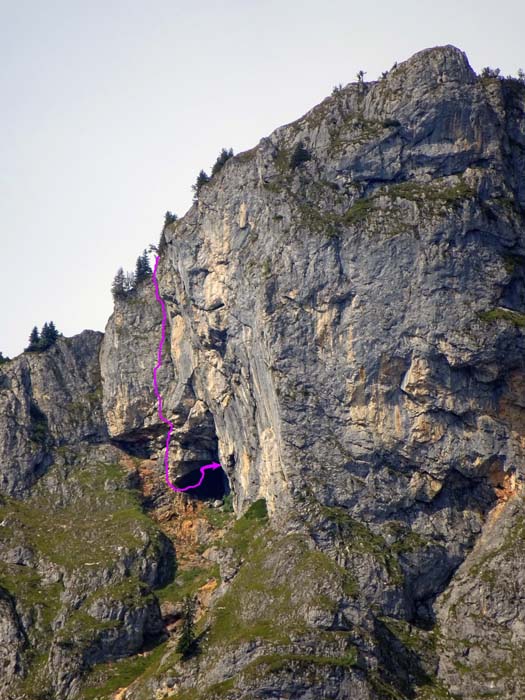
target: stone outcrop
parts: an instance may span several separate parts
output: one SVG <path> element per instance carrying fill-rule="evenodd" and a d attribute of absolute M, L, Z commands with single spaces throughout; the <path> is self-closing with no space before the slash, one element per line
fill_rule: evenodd
<path fill-rule="evenodd" d="M 3 438 L 0 442 L 0 474 L 2 493 L 19 494 L 32 485 L 51 463 L 50 453 L 52 449 L 77 444 L 83 441 L 101 441 L 107 433 L 101 407 L 101 392 L 98 356 L 102 334 L 91 331 L 86 331 L 72 338 L 60 338 L 55 345 L 45 353 L 26 353 L 3 367 L 0 376 L 0 433 Z"/>
<path fill-rule="evenodd" d="M 501 401 L 513 403 L 510 382 L 520 382 L 522 338 L 519 324 L 523 286 L 521 227 L 525 196 L 519 176 L 522 90 L 497 81 L 478 81 L 461 51 L 448 47 L 420 53 L 376 84 L 348 86 L 294 124 L 280 128 L 255 149 L 228 162 L 212 185 L 203 186 L 198 203 L 185 217 L 166 229 L 163 267 L 176 277 L 160 284 L 164 295 L 172 295 L 172 349 L 186 368 L 182 381 L 192 372 L 194 393 L 212 410 L 223 462 L 227 464 L 239 505 L 264 494 L 272 509 L 289 508 L 290 492 L 299 491 L 306 475 L 324 473 L 317 490 L 322 501 L 368 510 L 367 487 L 353 483 L 353 473 L 372 482 L 389 493 L 397 483 L 405 509 L 416 503 L 417 488 L 409 485 L 414 465 L 443 487 L 449 474 L 480 475 L 477 454 L 488 461 L 504 451 L 507 468 L 515 469 L 523 453 L 512 423 L 501 429 L 493 386 L 503 382 Z M 288 161 L 298 143 L 305 143 L 311 159 L 293 170 Z M 397 465 L 389 479 L 375 478 L 386 453 Z M 517 318 L 506 318 L 502 307 Z"/>
<path fill-rule="evenodd" d="M 116 300 L 114 312 L 108 322 L 101 347 L 100 358 L 103 392 L 103 409 L 109 433 L 113 438 L 139 441 L 165 432 L 164 425 L 159 421 L 152 383 L 152 370 L 156 360 L 160 335 L 159 330 L 162 318 L 160 308 L 153 295 L 151 283 L 143 282 L 130 299 Z M 164 362 L 159 372 L 158 381 L 161 386 L 168 387 L 173 383 L 173 370 L 169 353 L 164 348 Z"/>
<path fill-rule="evenodd" d="M 165 446 L 166 424 L 159 420 L 157 401 L 153 392 L 152 371 L 158 359 L 162 314 L 153 292 L 151 280 L 140 285 L 132 297 L 116 302 L 115 310 L 108 322 L 100 353 L 104 413 L 109 433 L 113 439 L 137 451 L 144 450 L 149 454 L 159 454 Z M 217 459 L 217 441 L 213 419 L 206 405 L 196 398 L 191 381 L 193 353 L 189 345 L 178 346 L 176 324 L 173 328 L 171 342 L 166 342 L 162 349 L 162 363 L 157 374 L 158 384 L 162 389 L 164 410 L 175 427 L 169 456 L 173 480 Z M 157 497 L 166 496 L 166 491 L 163 479 L 163 460 L 161 455 L 157 464 L 158 482 Z M 172 276 L 165 272 L 163 277 L 165 284 Z M 166 294 L 165 302 L 170 305 L 170 295 Z"/>
<path fill-rule="evenodd" d="M 448 45 L 422 51 L 377 81 L 342 87 L 297 121 L 277 129 L 251 150 L 232 157 L 201 191 L 187 215 L 164 228 L 159 247 L 158 281 L 167 311 L 167 335 L 159 378 L 165 414 L 174 425 L 169 461 L 171 480 L 186 478 L 204 462 L 220 460 L 238 520 L 224 508 L 202 510 L 218 533 L 215 541 L 207 534 L 199 567 L 183 569 L 172 587 L 158 594 L 175 636 L 151 655 L 151 665 L 120 696 L 129 700 L 150 697 L 201 700 L 436 698 L 520 697 L 525 689 L 518 657 L 525 638 L 521 593 L 522 575 L 525 343 L 525 86 L 518 80 L 476 77 L 462 51 Z M 22 518 L 19 502 L 41 508 L 46 488 L 59 496 L 65 509 L 96 480 L 91 512 L 128 507 L 112 497 L 131 493 L 137 482 L 165 521 L 181 518 L 181 507 L 163 483 L 165 425 L 159 420 L 151 380 L 160 337 L 161 312 L 148 281 L 116 306 L 105 332 L 60 341 L 47 353 L 19 357 L 2 368 L 0 377 L 6 440 L 0 447 L 0 467 L 9 518 Z M 103 565 L 87 577 L 87 589 L 67 583 L 66 612 L 54 617 L 51 675 L 58 697 L 81 697 L 87 671 L 95 663 L 138 651 L 148 636 L 161 634 L 160 609 L 151 588 L 168 582 L 169 545 L 138 508 L 138 535 L 111 570 Z M 5 561 L 33 569 L 47 582 L 70 580 L 66 565 L 27 528 L 27 538 L 11 535 Z M 23 650 L 31 642 L 31 621 L 6 585 L 4 634 L 14 641 L 2 658 L 14 685 L 29 677 Z M 199 655 L 182 661 L 174 646 L 183 591 L 199 597 Z M 129 468 L 106 488 L 101 475 L 117 461 Z M 75 650 L 71 669 L 60 651 L 64 627 Z M 79 608 L 93 623 L 87 639 L 77 629 Z M 127 566 L 135 581 L 131 600 L 122 592 Z M 60 408 L 67 403 L 82 403 L 73 419 Z M 95 593 L 110 586 L 113 597 Z M 85 445 L 93 459 L 81 457 Z"/>
<path fill-rule="evenodd" d="M 23 632 L 17 615 L 15 606 L 12 599 L 4 590 L 0 589 L 0 667 L 7 678 L 11 679 L 19 677 L 22 673 L 21 658 L 25 640 L 24 639 Z"/>
<path fill-rule="evenodd" d="M 169 299 L 172 356 L 186 369 L 182 378 L 213 415 L 220 454 L 239 510 L 263 496 L 276 522 L 315 522 L 317 545 L 329 550 L 336 546 L 338 561 L 358 576 L 360 607 L 426 627 L 435 623 L 435 600 L 484 531 L 487 516 L 501 499 L 501 481 L 511 481 L 508 504 L 521 509 L 523 450 L 523 327 L 525 323 L 524 242 L 525 87 L 519 82 L 477 78 L 463 53 L 451 46 L 421 52 L 377 82 L 344 87 L 298 121 L 277 130 L 251 151 L 233 158 L 199 194 L 199 200 L 184 218 L 166 228 L 162 242 L 161 293 Z M 364 526 L 378 546 L 375 559 L 355 550 L 355 533 Z M 318 524 L 328 512 L 342 514 L 346 523 L 339 542 L 334 545 L 334 530 Z M 300 145 L 308 154 L 298 165 L 293 158 Z"/>
<path fill-rule="evenodd" d="M 464 697 L 489 696 L 507 698 L 519 698 L 525 694 L 525 677 L 520 657 L 525 629 L 525 618 L 523 602 L 524 578 L 524 517 L 522 500 L 512 496 L 498 505 L 492 512 L 474 549 L 459 568 L 446 591 L 441 595 L 437 605 L 438 621 L 444 637 L 439 672 L 452 693 Z"/>
<path fill-rule="evenodd" d="M 173 573 L 172 545 L 151 520 L 144 515 L 138 501 L 137 476 L 126 453 L 108 442 L 108 429 L 103 415 L 99 357 L 102 334 L 87 331 L 71 339 L 61 338 L 46 352 L 25 353 L 3 366 L 0 375 L 0 400 L 2 411 L 0 525 L 0 696 L 9 700 L 25 698 L 69 698 L 78 696 L 81 679 L 95 664 L 141 651 L 146 641 L 162 637 L 163 625 L 158 602 L 151 589 L 168 582 Z"/>

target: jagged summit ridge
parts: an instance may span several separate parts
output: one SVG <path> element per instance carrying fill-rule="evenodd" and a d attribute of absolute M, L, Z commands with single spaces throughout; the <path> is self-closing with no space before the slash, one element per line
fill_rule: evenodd
<path fill-rule="evenodd" d="M 452 45 L 446 45 L 425 49 L 415 54 L 405 61 L 395 66 L 386 78 L 391 80 L 403 78 L 407 85 L 415 83 L 426 86 L 436 85 L 447 82 L 458 82 L 470 85 L 476 81 L 476 75 L 469 62 L 466 54 L 458 48 Z"/>

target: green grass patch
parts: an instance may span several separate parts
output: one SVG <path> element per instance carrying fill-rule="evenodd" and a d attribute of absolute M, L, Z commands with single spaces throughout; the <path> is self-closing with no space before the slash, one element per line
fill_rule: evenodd
<path fill-rule="evenodd" d="M 152 669 L 156 670 L 166 650 L 166 642 L 151 651 L 116 661 L 96 665 L 90 672 L 83 682 L 83 688 L 80 694 L 80 700 L 93 700 L 100 697 L 108 697 L 120 688 L 128 687 L 134 681 Z"/>
<path fill-rule="evenodd" d="M 332 211 L 324 211 L 312 204 L 302 202 L 297 205 L 301 225 L 310 230 L 317 233 L 323 234 L 329 238 L 333 238 L 339 236 L 341 226 L 344 222 L 342 217 L 336 214 Z"/>
<path fill-rule="evenodd" d="M 227 505 L 219 508 L 205 508 L 202 512 L 203 515 L 213 528 L 219 529 L 223 529 L 233 522 L 235 517 L 233 511 L 227 509 Z"/>
<path fill-rule="evenodd" d="M 361 222 L 366 219 L 375 207 L 374 197 L 369 197 L 367 198 L 363 198 L 355 202 L 346 212 L 343 218 L 344 222 L 349 225 L 354 225 Z"/>
<path fill-rule="evenodd" d="M 470 567 L 468 572 L 469 576 L 480 577 L 492 586 L 496 585 L 498 578 L 498 572 L 492 569 L 488 569 L 487 565 L 496 557 L 511 558 L 517 556 L 522 556 L 525 551 L 525 517 L 522 516 L 517 519 L 513 527 L 509 529 L 504 540 L 501 545 L 490 550 L 481 557 L 478 562 Z M 485 578 L 482 577 L 485 571 Z"/>
<path fill-rule="evenodd" d="M 63 591 L 62 583 L 43 584 L 40 575 L 31 567 L 15 564 L 10 564 L 0 561 L 0 586 L 6 590 L 11 596 L 17 600 L 19 606 L 27 613 L 32 609 L 34 617 L 34 623 L 30 631 L 37 637 L 41 636 L 45 638 L 50 632 L 52 623 L 58 614 L 60 607 L 60 596 Z"/>
<path fill-rule="evenodd" d="M 475 196 L 475 192 L 462 178 L 455 185 L 448 185 L 442 180 L 438 178 L 426 183 L 411 181 L 390 185 L 385 190 L 385 194 L 391 196 L 414 201 L 419 203 L 423 203 L 445 205 L 458 205 L 463 201 Z"/>
<path fill-rule="evenodd" d="M 183 600 L 186 595 L 194 595 L 198 589 L 212 579 L 220 580 L 219 568 L 217 564 L 214 564 L 209 567 L 199 567 L 183 570 L 179 570 L 174 581 L 163 588 L 155 590 L 155 594 L 160 602 L 179 602 Z"/>
<path fill-rule="evenodd" d="M 342 121 L 339 126 L 330 130 L 330 141 L 329 152 L 332 156 L 336 156 L 342 151 L 351 146 L 359 146 L 384 137 L 385 135 L 385 128 L 384 123 L 379 121 L 366 119 L 362 112 L 356 112 L 348 115 Z"/>
<path fill-rule="evenodd" d="M 280 147 L 274 160 L 276 167 L 282 174 L 288 173 L 291 169 L 291 149 L 281 148 Z"/>
<path fill-rule="evenodd" d="M 226 536 L 224 542 L 224 546 L 231 547 L 241 556 L 245 556 L 249 553 L 250 547 L 259 534 L 260 529 L 268 523 L 267 507 L 264 499 L 260 499 L 250 505 L 250 506 L 243 516 L 236 520 L 233 526 Z"/>
<path fill-rule="evenodd" d="M 303 670 L 308 668 L 325 667 L 352 668 L 356 665 L 358 656 L 357 650 L 353 647 L 349 647 L 347 654 L 340 656 L 323 656 L 311 654 L 283 653 L 267 654 L 260 656 L 251 662 L 239 673 L 238 677 L 244 684 L 259 677 L 277 674 L 282 670 L 297 671 Z M 176 694 L 173 700 L 218 700 L 225 697 L 235 697 L 229 694 L 236 689 L 236 678 L 231 678 L 204 688 L 193 688 Z"/>
<path fill-rule="evenodd" d="M 128 549 L 144 549 L 144 536 L 149 536 L 152 547 L 159 546 L 159 529 L 141 509 L 138 492 L 127 488 L 126 472 L 116 465 L 98 463 L 79 468 L 74 473 L 75 486 L 67 500 L 59 503 L 46 487 L 45 479 L 38 484 L 30 498 L 23 501 L 7 498 L 0 508 L 0 518 L 8 518 L 29 546 L 50 561 L 70 571 L 84 566 L 103 565 L 113 562 L 118 547 Z"/>
<path fill-rule="evenodd" d="M 83 592 L 89 593 L 89 573 L 110 567 L 128 552 L 135 561 L 129 576 L 119 583 L 92 592 L 79 609 L 67 612 L 61 600 L 63 586 L 61 582 L 50 584 L 45 583 L 34 568 L 0 562 L 0 583 L 16 600 L 17 608 L 32 621 L 27 630 L 29 640 L 27 688 L 46 687 L 48 672 L 46 664 L 55 621 L 66 613 L 64 624 L 56 634 L 56 639 L 66 648 L 79 649 L 94 642 L 106 630 L 120 627 L 120 621 L 101 621 L 88 614 L 87 609 L 94 600 L 105 597 L 109 600 L 121 601 L 129 607 L 141 607 L 151 602 L 152 595 L 147 586 L 139 581 L 144 553 L 151 557 L 163 547 L 158 527 L 142 511 L 138 493 L 127 488 L 128 476 L 124 469 L 114 464 L 93 463 L 76 467 L 72 472 L 62 464 L 71 461 L 69 451 L 62 450 L 53 466 L 34 488 L 30 497 L 22 501 L 5 496 L 0 503 L 0 519 L 7 523 L 0 531 L 2 546 L 8 549 L 20 544 L 35 552 L 35 557 L 54 564 L 71 577 Z M 58 495 L 49 488 L 48 480 L 71 480 L 70 488 L 64 488 Z"/>
<path fill-rule="evenodd" d="M 386 526 L 396 539 L 390 546 L 392 552 L 396 554 L 402 554 L 415 552 L 430 545 L 431 540 L 410 529 L 404 524 L 396 522 L 391 522 Z"/>
<path fill-rule="evenodd" d="M 257 151 L 257 146 L 250 149 L 239 153 L 233 156 L 235 160 L 242 163 L 246 163 L 250 162 L 255 158 Z"/>
<path fill-rule="evenodd" d="M 266 500 L 262 498 L 252 503 L 246 512 L 243 517 L 247 520 L 265 520 L 268 518 L 268 514 Z"/>
<path fill-rule="evenodd" d="M 390 684 L 382 679 L 378 671 L 369 671 L 367 674 L 367 679 L 371 686 L 376 692 L 381 700 L 407 700 L 407 696 L 403 694 Z"/>
<path fill-rule="evenodd" d="M 129 608 L 142 607 L 147 603 L 155 599 L 154 597 L 148 585 L 147 585 L 133 577 L 127 577 L 118 583 L 100 588 L 86 599 L 83 606 L 87 606 L 97 600 L 120 601 Z"/>
<path fill-rule="evenodd" d="M 423 630 L 410 624 L 405 620 L 384 616 L 380 619 L 394 636 L 408 649 L 415 652 L 419 656 L 431 656 L 436 652 L 439 633 L 439 629 L 436 627 L 430 631 Z"/>
<path fill-rule="evenodd" d="M 509 309 L 497 308 L 492 310 L 481 312 L 478 315 L 481 320 L 487 322 L 493 322 L 501 320 L 509 322 L 518 327 L 525 327 L 525 314 L 520 313 Z"/>
<path fill-rule="evenodd" d="M 100 632 L 112 629 L 118 629 L 123 625 L 122 621 L 116 620 L 99 620 L 91 616 L 83 609 L 73 610 L 64 625 L 57 633 L 55 638 L 57 643 L 66 648 L 76 648 L 80 645 L 94 641 L 99 637 Z"/>
<path fill-rule="evenodd" d="M 193 688 L 182 691 L 173 696 L 172 695 L 173 700 L 220 700 L 220 699 L 228 696 L 235 686 L 235 681 L 232 677 L 221 682 L 208 686 L 205 688 Z"/>
<path fill-rule="evenodd" d="M 242 673 L 243 676 L 248 678 L 259 675 L 262 671 L 265 674 L 276 673 L 284 669 L 294 670 L 298 667 L 305 666 L 333 666 L 337 667 L 350 668 L 356 665 L 358 657 L 357 651 L 354 647 L 350 647 L 344 656 L 321 656 L 310 654 L 299 654 L 293 653 L 271 654 L 264 655 L 259 657 L 246 666 Z"/>
<path fill-rule="evenodd" d="M 414 201 L 421 205 L 427 206 L 437 213 L 445 206 L 455 206 L 467 199 L 474 196 L 475 192 L 461 179 L 456 185 L 447 186 L 440 180 L 434 180 L 430 183 L 408 182 L 387 186 L 367 197 L 363 197 L 357 200 L 348 208 L 344 214 L 338 214 L 331 210 L 323 210 L 309 202 L 302 202 L 297 204 L 299 216 L 303 226 L 315 232 L 323 233 L 329 237 L 338 236 L 342 227 L 359 225 L 365 222 L 378 210 L 377 205 L 378 201 L 381 196 L 391 197 L 392 203 L 388 211 L 384 212 L 385 220 L 390 224 L 390 230 L 384 230 L 383 225 L 378 229 L 390 237 L 409 231 L 416 234 L 414 225 L 406 222 L 406 216 L 395 203 L 396 198 Z"/>
<path fill-rule="evenodd" d="M 281 192 L 283 187 L 282 181 L 278 180 L 279 181 L 265 182 L 263 183 L 263 187 L 270 192 L 277 194 Z"/>
<path fill-rule="evenodd" d="M 272 274 L 271 267 L 271 261 L 269 258 L 265 259 L 261 266 L 262 274 L 264 278 L 268 279 L 271 275 Z"/>
<path fill-rule="evenodd" d="M 354 595 L 358 586 L 351 576 L 327 555 L 315 549 L 311 549 L 307 538 L 301 535 L 291 535 L 280 537 L 267 526 L 262 504 L 255 503 L 247 514 L 236 523 L 237 531 L 229 533 L 224 546 L 230 546 L 245 560 L 229 589 L 216 604 L 207 642 L 213 646 L 262 639 L 273 643 L 286 644 L 290 643 L 290 635 L 304 633 L 308 629 L 303 610 L 320 609 L 334 614 L 339 599 L 344 595 Z"/>
<path fill-rule="evenodd" d="M 243 543 L 246 547 L 245 554 L 249 554 L 249 560 L 243 565 L 233 581 L 230 588 L 219 601 L 214 611 L 213 622 L 208 639 L 208 644 L 217 646 L 258 639 L 262 639 L 279 643 L 289 643 L 290 626 L 286 623 L 293 608 L 291 604 L 291 590 L 289 582 L 274 576 L 265 564 L 269 553 L 267 548 L 271 535 L 266 531 L 257 536 L 249 538 L 249 543 L 244 532 Z"/>
<path fill-rule="evenodd" d="M 234 513 L 233 493 L 230 492 L 224 497 L 223 502 L 222 510 L 227 513 Z"/>
<path fill-rule="evenodd" d="M 322 512 L 326 518 L 335 524 L 349 549 L 359 554 L 370 554 L 385 568 L 393 585 L 402 585 L 404 578 L 395 551 L 387 544 L 383 537 L 372 532 L 367 526 L 351 517 L 343 508 L 323 506 Z"/>

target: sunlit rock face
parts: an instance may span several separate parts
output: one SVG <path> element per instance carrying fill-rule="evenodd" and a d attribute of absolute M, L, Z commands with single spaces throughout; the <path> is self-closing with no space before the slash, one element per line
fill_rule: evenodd
<path fill-rule="evenodd" d="M 170 656 L 127 691 L 126 700 L 197 691 L 194 700 L 280 698 L 347 700 L 494 696 L 510 700 L 525 692 L 519 653 L 525 640 L 522 595 L 523 465 L 525 445 L 525 86 L 518 81 L 477 77 L 461 50 L 448 46 L 422 51 L 375 82 L 348 84 L 294 123 L 279 128 L 250 151 L 232 157 L 202 189 L 188 214 L 165 228 L 159 246 L 158 283 L 166 308 L 166 334 L 158 377 L 164 414 L 173 427 L 167 461 L 170 481 L 184 487 L 199 475 L 200 465 L 220 461 L 217 482 L 188 497 L 174 496 L 164 480 L 166 425 L 159 417 L 152 370 L 158 359 L 162 314 L 150 279 L 117 304 L 103 336 L 87 332 L 35 357 L 26 354 L 1 368 L 0 387 L 5 439 L 0 445 L 2 493 L 29 498 L 36 509 L 47 490 L 62 496 L 64 509 L 95 493 L 103 464 L 139 465 L 126 483 L 109 481 L 90 504 L 95 514 L 117 506 L 130 515 L 126 502 L 113 503 L 111 494 L 126 493 L 140 477 L 148 500 L 174 519 L 192 502 L 231 495 L 242 533 L 260 533 L 236 552 L 233 534 L 207 552 L 223 577 L 212 585 L 206 655 L 193 666 Z M 75 576 L 69 578 L 70 616 L 75 605 L 104 620 L 118 614 L 125 626 L 86 643 L 75 627 L 69 639 L 82 650 L 68 661 L 56 624 L 51 666 L 57 698 L 78 696 L 83 665 L 135 651 L 161 624 L 153 597 L 123 608 L 113 593 L 131 573 L 136 585 L 165 582 L 171 546 L 142 520 L 131 543 L 121 531 L 123 554 L 102 551 L 102 563 L 115 556 L 116 569 L 103 563 L 83 593 Z M 11 643 L 1 660 L 14 682 L 24 675 L 25 608 L 18 615 L 10 593 L 0 599 L 5 619 L 0 631 Z M 11 559 L 34 565 L 30 526 L 26 542 L 6 548 Z M 52 582 L 56 564 L 44 558 L 39 570 Z M 276 631 L 264 616 L 268 609 L 283 629 Z M 95 587 L 112 590 L 96 598 Z M 59 446 L 78 450 L 70 457 Z"/>
<path fill-rule="evenodd" d="M 125 300 L 116 301 L 114 311 L 107 324 L 100 354 L 100 362 L 102 378 L 104 414 L 110 435 L 115 438 L 153 434 L 162 428 L 158 417 L 153 387 L 153 368 L 157 358 L 157 352 L 160 339 L 161 310 L 155 299 L 151 282 L 144 282 Z M 164 386 L 168 386 L 173 378 L 169 354 L 165 353 L 165 362 L 159 373 L 159 382 Z"/>
<path fill-rule="evenodd" d="M 194 395 L 213 415 L 221 459 L 229 473 L 239 507 L 263 495 L 273 511 L 286 511 L 307 492 L 322 503 L 341 506 L 374 525 L 395 517 L 422 529 L 431 513 L 441 537 L 446 537 L 449 517 L 463 534 L 456 538 L 454 558 L 476 533 L 494 497 L 490 487 L 466 509 L 470 495 L 482 490 L 493 460 L 501 461 L 505 471 L 517 472 L 523 459 L 522 416 L 518 387 L 523 381 L 523 214 L 525 187 L 520 174 L 524 160 L 523 89 L 517 82 L 478 79 L 459 49 L 444 47 L 420 52 L 376 83 L 348 85 L 293 124 L 278 129 L 254 149 L 227 162 L 218 176 L 201 190 L 197 205 L 165 231 L 159 275 L 163 295 L 167 298 L 177 393 L 190 384 Z M 299 142 L 306 148 L 309 158 L 295 167 L 289 162 Z"/>
<path fill-rule="evenodd" d="M 482 541 L 487 516 L 499 502 L 520 512 L 524 450 L 523 362 L 525 314 L 525 123 L 525 88 L 520 82 L 477 78 L 462 51 L 449 46 L 422 51 L 375 83 L 347 85 L 293 124 L 279 128 L 252 150 L 229 160 L 185 217 L 165 229 L 161 247 L 160 287 L 167 303 L 177 395 L 192 393 L 212 414 L 220 453 L 239 510 L 263 496 L 276 520 L 285 521 L 322 509 L 338 507 L 398 550 L 403 584 L 394 582 L 372 566 L 359 565 L 363 599 L 390 614 L 431 626 L 435 618 L 434 601 L 476 542 Z M 293 160 L 300 143 L 308 155 L 298 163 Z M 339 557 L 355 564 L 355 554 L 347 551 Z M 523 640 L 517 624 L 513 643 Z M 460 672 L 447 665 L 446 678 Z"/>

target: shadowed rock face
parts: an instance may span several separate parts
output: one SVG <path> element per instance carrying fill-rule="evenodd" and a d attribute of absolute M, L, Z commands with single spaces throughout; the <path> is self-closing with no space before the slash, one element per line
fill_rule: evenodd
<path fill-rule="evenodd" d="M 139 652 L 147 640 L 161 637 L 163 628 L 159 606 L 150 589 L 167 582 L 172 574 L 173 546 L 142 512 L 128 455 L 108 442 L 108 429 L 103 415 L 99 355 L 102 333 L 86 331 L 72 338 L 61 338 L 46 352 L 26 353 L 2 366 L 0 374 L 0 476 L 0 697 L 10 700 L 78 697 L 81 679 L 94 664 Z"/>
<path fill-rule="evenodd" d="M 53 449 L 89 440 L 95 442 L 103 440 L 108 435 L 101 407 L 101 389 L 98 356 L 102 334 L 91 331 L 86 331 L 72 338 L 60 338 L 54 346 L 46 352 L 26 353 L 3 367 L 0 376 L 0 465 L 1 492 L 9 494 L 20 494 L 32 485 L 38 477 L 44 473 L 52 461 L 51 453 Z"/>
<path fill-rule="evenodd" d="M 477 698 L 490 693 L 509 700 L 525 692 L 518 652 L 524 643 L 521 537 L 523 526 L 525 257 L 525 87 L 517 81 L 477 78 L 461 50 L 447 46 L 421 51 L 377 82 L 347 85 L 291 125 L 280 127 L 251 150 L 230 159 L 200 194 L 189 212 L 162 232 L 158 280 L 169 318 L 159 379 L 165 413 L 174 426 L 169 458 L 171 480 L 188 478 L 200 464 L 219 460 L 226 472 L 238 516 L 264 498 L 271 520 L 253 541 L 236 549 L 228 540 L 211 555 L 221 568 L 222 583 L 214 594 L 206 653 L 196 665 L 171 656 L 128 691 L 127 700 L 135 700 L 173 689 L 195 699 L 327 698 Z M 29 497 L 40 474 L 49 470 L 59 445 L 95 444 L 113 462 L 130 453 L 151 458 L 157 479 L 150 501 L 167 503 L 171 495 L 162 482 L 165 427 L 159 420 L 151 380 L 160 337 L 161 312 L 148 281 L 127 300 L 118 303 L 103 335 L 86 332 L 37 357 L 25 354 L 2 369 L 0 394 L 7 437 L 0 447 L 2 492 Z M 97 659 L 110 658 L 109 645 L 132 652 L 140 645 L 132 631 L 136 620 L 142 636 L 159 625 L 155 604 L 148 599 L 137 610 L 118 613 L 128 622 L 117 641 L 110 635 L 85 649 L 71 671 L 54 646 L 62 696 L 78 692 L 78 669 L 102 649 Z M 61 402 L 84 405 L 92 394 L 92 409 L 73 419 L 60 408 Z M 23 644 L 23 630 L 8 610 L 4 633 Z M 110 603 L 85 599 L 91 615 L 112 616 Z M 270 636 L 267 609 L 290 634 Z M 13 677 L 18 673 L 16 643 L 3 662 Z M 153 585 L 155 577 L 136 570 L 136 577 Z M 238 531 L 252 524 L 249 509 Z M 164 559 L 150 551 L 153 568 Z M 62 483 L 51 470 L 48 484 Z"/>
<path fill-rule="evenodd" d="M 14 605 L 12 599 L 0 588 L 0 638 L 2 642 L 0 649 L 0 665 L 6 677 L 10 679 L 21 675 L 22 670 L 21 663 L 21 653 L 25 641 L 22 634 Z"/>

